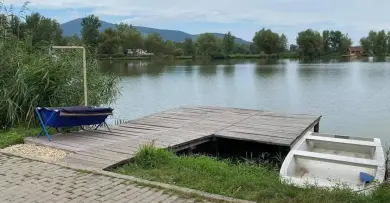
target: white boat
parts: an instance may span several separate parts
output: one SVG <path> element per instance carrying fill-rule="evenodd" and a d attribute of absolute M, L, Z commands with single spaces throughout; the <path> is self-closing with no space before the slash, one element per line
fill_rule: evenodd
<path fill-rule="evenodd" d="M 305 187 L 309 185 L 314 185 L 320 187 L 327 187 L 331 188 L 338 187 L 346 187 L 356 191 L 369 191 L 378 183 L 383 183 L 385 176 L 385 157 L 380 139 L 376 138 L 371 139 L 367 138 L 360 138 L 345 136 L 323 134 L 308 132 L 294 145 L 282 164 L 280 175 L 284 182 L 300 187 Z M 361 180 L 361 172 L 367 174 L 375 180 L 366 183 Z"/>

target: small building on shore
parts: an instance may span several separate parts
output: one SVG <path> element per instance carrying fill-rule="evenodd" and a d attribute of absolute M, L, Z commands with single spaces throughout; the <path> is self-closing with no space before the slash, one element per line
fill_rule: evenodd
<path fill-rule="evenodd" d="M 350 47 L 348 50 L 349 57 L 350 56 L 361 56 L 363 54 L 363 50 L 361 46 L 353 46 L 355 47 Z"/>
<path fill-rule="evenodd" d="M 140 49 L 131 50 L 133 49 L 127 49 L 127 53 L 128 55 L 139 56 L 151 56 L 155 54 L 152 53 L 148 53 L 146 50 Z"/>

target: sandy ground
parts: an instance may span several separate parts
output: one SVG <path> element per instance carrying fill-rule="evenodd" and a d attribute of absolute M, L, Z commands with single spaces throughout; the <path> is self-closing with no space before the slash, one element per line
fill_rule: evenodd
<path fill-rule="evenodd" d="M 4 151 L 12 153 L 16 153 L 23 154 L 40 158 L 52 161 L 58 161 L 64 158 L 71 153 L 69 152 L 49 147 L 29 144 L 17 144 L 19 145 L 14 145 L 3 149 Z"/>

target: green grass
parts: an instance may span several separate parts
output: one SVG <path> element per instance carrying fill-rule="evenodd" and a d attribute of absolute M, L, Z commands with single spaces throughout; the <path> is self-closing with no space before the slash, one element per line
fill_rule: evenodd
<path fill-rule="evenodd" d="M 285 184 L 280 181 L 277 169 L 264 165 L 256 165 L 247 163 L 233 164 L 228 161 L 222 161 L 209 157 L 197 155 L 198 156 L 178 156 L 171 152 L 156 148 L 151 144 L 142 147 L 133 160 L 133 162 L 116 169 L 115 172 L 123 174 L 130 175 L 146 179 L 195 189 L 222 195 L 259 202 L 282 203 L 282 202 L 301 203 L 324 202 L 328 203 L 339 202 L 347 203 L 374 202 L 389 202 L 390 198 L 390 184 L 386 183 L 380 186 L 372 195 L 366 196 L 347 190 L 335 188 L 333 191 L 314 187 L 304 189 L 295 187 Z"/>
<path fill-rule="evenodd" d="M 11 130 L 11 131 L 0 133 L 0 149 L 5 148 L 12 145 L 19 144 L 23 143 L 24 141 L 24 134 L 17 131 Z"/>
<path fill-rule="evenodd" d="M 24 143 L 24 137 L 29 136 L 34 136 L 38 134 L 40 130 L 40 128 L 29 128 L 31 129 L 23 128 L 13 128 L 6 131 L 0 131 L 0 149 L 5 148 L 12 145 L 20 144 Z"/>

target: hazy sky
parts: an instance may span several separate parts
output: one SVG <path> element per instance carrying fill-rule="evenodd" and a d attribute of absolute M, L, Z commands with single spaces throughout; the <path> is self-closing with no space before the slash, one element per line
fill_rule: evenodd
<path fill-rule="evenodd" d="M 30 11 L 39 12 L 48 17 L 54 18 L 63 23 L 76 18 L 83 17 L 92 13 L 99 16 L 101 20 L 113 23 L 126 22 L 136 25 L 158 28 L 181 30 L 193 34 L 205 32 L 225 32 L 230 31 L 235 35 L 244 39 L 251 41 L 255 32 L 263 28 L 269 28 L 278 33 L 285 33 L 288 37 L 290 43 L 295 43 L 296 33 L 308 28 L 321 31 L 325 29 L 337 29 L 348 33 L 355 45 L 359 43 L 359 39 L 367 34 L 370 29 L 390 31 L 390 0 L 237 0 L 190 0 L 107 0 L 103 1 L 95 0 L 31 0 L 29 7 Z M 13 4 L 17 9 L 26 1 L 22 0 L 5 0 L 5 5 Z"/>

